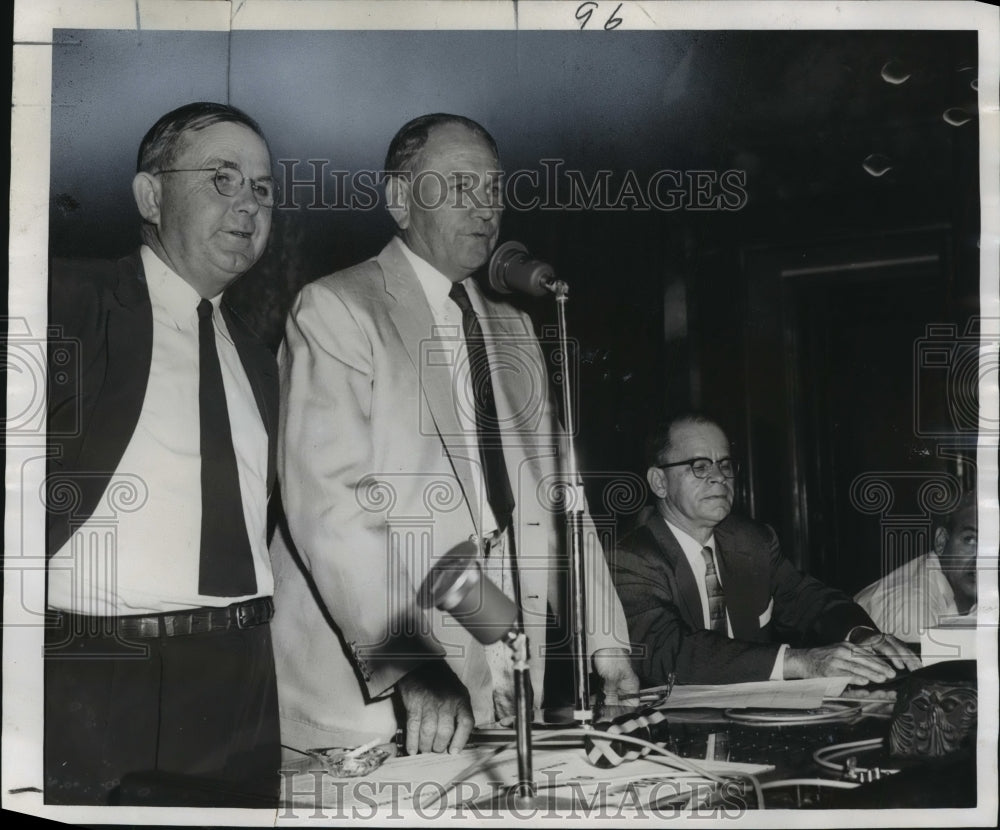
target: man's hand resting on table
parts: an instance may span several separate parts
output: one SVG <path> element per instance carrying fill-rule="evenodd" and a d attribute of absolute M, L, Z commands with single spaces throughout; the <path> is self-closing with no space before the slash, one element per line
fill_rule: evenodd
<path fill-rule="evenodd" d="M 853 642 L 845 642 L 809 649 L 788 649 L 785 655 L 784 679 L 793 679 L 832 676 L 847 676 L 851 685 L 862 685 L 884 683 L 894 678 L 897 670 L 912 670 L 920 668 L 921 662 L 904 644 L 893 636 L 864 628 L 859 637 L 855 637 Z"/>
<path fill-rule="evenodd" d="M 443 752 L 458 753 L 466 745 L 474 724 L 469 692 L 443 660 L 433 660 L 425 666 L 411 672 L 397 681 L 396 688 L 406 713 L 406 752 L 412 756 L 420 752 Z"/>

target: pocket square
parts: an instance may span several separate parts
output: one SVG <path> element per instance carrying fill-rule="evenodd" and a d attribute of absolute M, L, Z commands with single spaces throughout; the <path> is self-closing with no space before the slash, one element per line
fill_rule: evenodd
<path fill-rule="evenodd" d="M 772 597 L 763 613 L 759 617 L 759 626 L 762 630 L 770 621 L 772 616 L 773 606 L 773 597 Z"/>

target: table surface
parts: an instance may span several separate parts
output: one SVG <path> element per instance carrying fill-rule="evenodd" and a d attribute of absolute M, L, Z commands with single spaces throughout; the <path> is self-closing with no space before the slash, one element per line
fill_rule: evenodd
<path fill-rule="evenodd" d="M 812 757 L 817 749 L 851 742 L 885 738 L 888 734 L 893 695 L 849 691 L 842 700 L 861 700 L 855 716 L 847 720 L 782 725 L 736 722 L 723 710 L 695 709 L 666 711 L 667 723 L 653 738 L 684 758 L 700 761 L 769 765 L 755 776 L 763 784 L 769 784 L 765 802 L 768 809 L 846 807 L 845 797 L 855 798 L 854 806 L 968 806 L 968 784 L 948 803 L 947 787 L 941 788 L 949 769 L 940 765 L 926 771 L 936 793 L 943 794 L 946 803 L 926 805 L 927 788 L 909 765 L 890 758 L 885 746 L 856 752 L 857 767 L 880 770 L 901 770 L 851 791 L 808 785 L 773 786 L 775 782 L 791 779 L 837 779 L 837 775 L 819 766 Z M 392 758 L 364 780 L 324 778 L 326 797 L 347 805 L 361 787 L 369 787 L 360 803 L 376 805 L 372 811 L 404 810 L 426 802 L 435 803 L 435 793 L 458 779 L 466 781 L 466 789 L 447 793 L 453 804 L 484 802 L 484 788 L 501 787 L 516 780 L 516 758 L 512 748 L 513 730 L 476 730 L 467 749 L 457 756 L 431 755 Z M 580 738 L 560 738 L 558 729 L 534 728 L 534 777 L 541 790 L 556 789 L 554 775 L 565 774 L 558 787 L 579 786 L 581 795 L 591 798 L 591 790 L 583 790 L 584 785 L 606 781 L 611 789 L 597 790 L 602 796 L 619 793 L 629 777 L 646 783 L 666 769 L 642 759 L 606 769 L 587 765 Z M 316 802 L 310 793 L 319 777 L 305 759 L 298 766 L 298 773 L 312 773 L 312 782 L 297 774 L 286 789 L 298 794 L 285 802 L 300 809 Z M 752 792 L 745 803 L 749 809 L 757 806 Z M 967 765 L 954 774 L 968 778 Z M 871 792 L 870 805 L 864 801 L 866 792 Z M 897 779 L 891 790 L 887 781 Z M 971 798 L 975 803 L 974 783 Z"/>

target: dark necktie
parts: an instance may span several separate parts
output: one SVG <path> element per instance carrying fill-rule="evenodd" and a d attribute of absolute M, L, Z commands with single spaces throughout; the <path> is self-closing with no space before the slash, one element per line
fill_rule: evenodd
<path fill-rule="evenodd" d="M 723 634 L 727 634 L 726 613 L 726 606 L 723 591 L 718 576 L 713 557 L 713 552 L 711 546 L 705 546 L 702 551 L 706 566 L 706 589 L 709 607 L 710 629 Z"/>
<path fill-rule="evenodd" d="M 514 501 L 505 462 L 493 390 L 491 372 L 483 332 L 464 285 L 455 282 L 448 295 L 462 311 L 463 325 L 470 368 L 470 380 L 473 392 L 480 458 L 484 471 L 487 499 L 501 531 L 509 526 L 514 505 Z"/>
<path fill-rule="evenodd" d="M 254 566 L 244 515 L 235 456 L 220 364 L 216 346 L 212 304 L 204 299 L 198 304 L 200 373 L 199 392 L 202 514 L 199 581 L 199 593 L 208 596 L 238 596 L 254 594 L 257 590 Z"/>

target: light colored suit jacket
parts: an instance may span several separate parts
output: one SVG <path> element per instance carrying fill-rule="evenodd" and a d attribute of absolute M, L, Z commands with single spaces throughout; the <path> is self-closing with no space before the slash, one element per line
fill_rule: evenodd
<path fill-rule="evenodd" d="M 397 238 L 374 259 L 306 285 L 292 307 L 279 360 L 282 384 L 279 471 L 290 540 L 279 534 L 273 546 L 276 614 L 273 626 L 283 726 L 295 725 L 298 740 L 363 738 L 392 727 L 390 704 L 376 701 L 429 655 L 442 655 L 470 692 L 477 724 L 494 720 L 490 674 L 483 648 L 445 613 L 417 608 L 416 592 L 434 562 L 456 544 L 482 533 L 475 510 L 474 470 L 479 454 L 470 452 L 458 418 L 453 391 L 450 340 L 462 333 L 436 331 L 428 302 Z M 565 441 L 551 405 L 542 353 L 527 316 L 504 303 L 489 300 L 472 284 L 481 302 L 505 457 L 516 504 L 513 519 L 523 619 L 531 644 L 531 672 L 538 706 L 543 683 L 546 626 L 550 612 L 566 627 L 568 571 L 558 480 L 560 445 Z M 589 519 L 586 523 L 588 648 L 628 647 L 627 627 L 597 537 Z"/>

